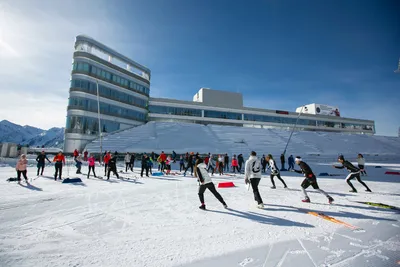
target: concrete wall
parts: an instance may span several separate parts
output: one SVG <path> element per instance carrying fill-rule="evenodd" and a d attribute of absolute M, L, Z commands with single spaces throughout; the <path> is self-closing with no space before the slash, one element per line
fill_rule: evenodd
<path fill-rule="evenodd" d="M 197 101 L 198 102 L 202 102 L 208 105 L 215 106 L 215 107 L 236 108 L 243 108 L 243 98 L 242 94 L 238 93 L 214 90 L 211 89 L 201 88 L 198 95 L 199 97 Z"/>

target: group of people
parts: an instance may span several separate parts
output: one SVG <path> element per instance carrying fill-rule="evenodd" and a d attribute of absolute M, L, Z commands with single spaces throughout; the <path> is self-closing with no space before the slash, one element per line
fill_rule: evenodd
<path fill-rule="evenodd" d="M 257 208 L 263 208 L 264 204 L 258 188 L 262 175 L 262 163 L 257 157 L 256 151 L 252 151 L 249 158 L 245 163 L 245 171 L 244 178 L 246 184 L 250 184 L 253 190 L 254 199 L 257 203 Z M 206 209 L 204 197 L 204 193 L 207 188 L 215 196 L 226 209 L 227 205 L 222 196 L 219 194 L 214 185 L 209 174 L 209 168 L 205 162 L 201 157 L 197 157 L 195 168 L 197 172 L 198 180 L 200 184 L 198 193 L 201 204 L 199 208 L 202 209 Z M 334 200 L 331 196 L 319 187 L 316 176 L 309 165 L 300 158 L 302 157 L 298 156 L 293 161 L 299 166 L 300 170 L 297 170 L 293 167 L 291 171 L 302 174 L 306 177 L 301 183 L 301 187 L 304 198 L 302 201 L 307 203 L 311 202 L 310 198 L 305 190 L 311 186 L 317 191 L 322 194 L 328 199 L 328 203 L 331 204 Z M 351 182 L 352 179 L 356 179 L 360 183 L 366 188 L 366 192 L 371 192 L 370 188 L 361 180 L 360 175 L 361 173 L 365 172 L 364 166 L 360 164 L 358 168 L 345 159 L 343 155 L 338 156 L 338 161 L 342 166 L 332 165 L 335 168 L 341 169 L 345 168 L 350 172 L 346 179 L 346 181 L 351 188 L 350 192 L 357 192 L 357 191 Z M 287 188 L 286 184 L 280 176 L 276 163 L 272 156 L 270 154 L 265 157 L 271 169 L 271 181 L 273 185 L 271 188 L 276 189 L 273 179 L 275 176 L 282 182 L 285 188 Z M 360 153 L 357 158 L 364 158 Z"/>

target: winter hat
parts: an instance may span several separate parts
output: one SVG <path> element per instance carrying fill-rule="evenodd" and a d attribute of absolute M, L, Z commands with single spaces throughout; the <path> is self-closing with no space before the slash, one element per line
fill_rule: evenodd
<path fill-rule="evenodd" d="M 256 156 L 256 152 L 255 151 L 251 151 L 250 155 L 252 156 Z"/>
<path fill-rule="evenodd" d="M 343 155 L 339 155 L 338 159 L 340 160 L 344 160 L 344 156 Z"/>
<path fill-rule="evenodd" d="M 302 158 L 300 156 L 296 156 L 295 161 L 297 162 L 298 161 L 302 161 Z"/>

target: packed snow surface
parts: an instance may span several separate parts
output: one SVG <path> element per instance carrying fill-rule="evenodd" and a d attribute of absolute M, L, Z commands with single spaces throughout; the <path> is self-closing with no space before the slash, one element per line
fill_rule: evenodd
<path fill-rule="evenodd" d="M 329 205 L 326 198 L 312 189 L 308 189 L 312 203 L 301 203 L 300 184 L 304 177 L 295 173 L 281 172 L 290 189 L 283 189 L 282 184 L 276 179 L 277 190 L 270 189 L 271 183 L 268 175 L 264 175 L 260 185 L 260 192 L 265 204 L 265 209 L 257 209 L 252 192 L 246 190 L 242 175 L 213 175 L 214 184 L 231 180 L 237 187 L 218 189 L 230 208 L 225 210 L 209 191 L 204 194 L 208 211 L 198 210 L 197 181 L 190 173 L 185 177 L 178 173 L 168 176 L 155 176 L 140 178 L 139 169 L 126 173 L 120 173 L 124 180 L 111 176 L 109 181 L 102 179 L 75 174 L 75 168 L 70 164 L 64 168 L 63 177 L 80 177 L 84 182 L 76 184 L 66 184 L 53 180 L 54 166 L 46 167 L 44 176 L 36 177 L 36 167 L 32 164 L 28 169 L 28 176 L 32 181 L 31 185 L 5 182 L 7 178 L 16 176 L 14 168 L 4 165 L 0 170 L 0 266 L 158 266 L 380 266 L 397 266 L 400 253 L 400 232 L 399 211 L 372 206 L 358 202 L 373 202 L 396 206 L 400 206 L 400 176 L 383 174 L 388 170 L 399 169 L 400 165 L 387 162 L 380 168 L 374 168 L 374 163 L 370 163 L 367 168 L 368 176 L 362 177 L 373 192 L 368 194 L 357 181 L 352 182 L 360 193 L 349 193 L 349 188 L 344 180 L 347 172 L 313 162 L 309 162 L 315 173 L 328 172 L 339 176 L 319 177 L 319 185 L 335 199 L 334 204 Z M 320 212 L 351 225 L 347 226 L 311 215 L 308 211 Z M 97 166 L 96 173 L 103 178 L 104 168 Z M 87 173 L 87 168 L 83 167 L 83 173 Z M 119 170 L 126 170 L 120 165 Z"/>

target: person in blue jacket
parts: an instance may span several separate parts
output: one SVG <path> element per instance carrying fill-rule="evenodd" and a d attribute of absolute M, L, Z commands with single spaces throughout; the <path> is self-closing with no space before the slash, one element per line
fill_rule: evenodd
<path fill-rule="evenodd" d="M 294 165 L 295 161 L 294 160 L 293 155 L 290 155 L 288 159 L 288 166 L 289 164 L 288 168 L 288 172 L 289 171 L 294 169 Z"/>

